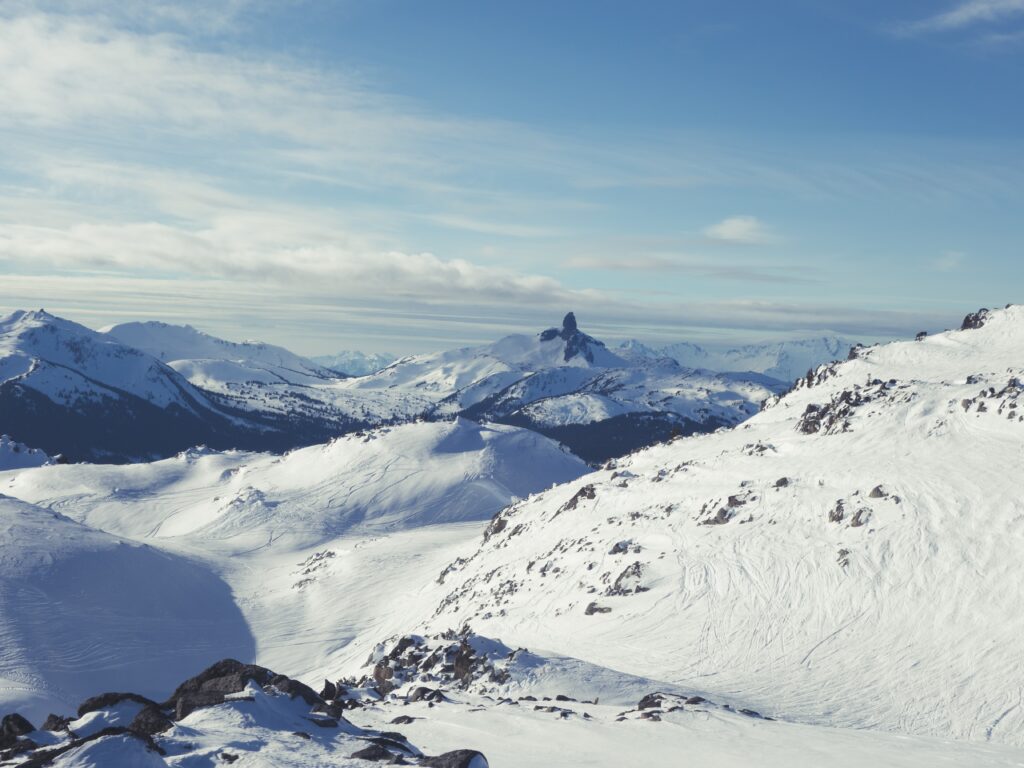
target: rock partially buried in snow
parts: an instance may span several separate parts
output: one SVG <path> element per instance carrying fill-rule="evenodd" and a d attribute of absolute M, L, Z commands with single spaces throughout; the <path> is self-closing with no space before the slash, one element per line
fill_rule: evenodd
<path fill-rule="evenodd" d="M 182 683 L 162 705 L 134 693 L 107 693 L 87 699 L 79 708 L 77 720 L 51 715 L 46 721 L 47 730 L 37 732 L 32 724 L 16 713 L 5 716 L 0 727 L 0 764 L 32 767 L 49 765 L 59 758 L 57 765 L 147 768 L 172 764 L 209 766 L 243 759 L 259 751 L 259 765 L 316 766 L 350 765 L 349 758 L 450 768 L 488 768 L 483 754 L 472 750 L 459 750 L 427 758 L 399 733 L 358 728 L 341 717 L 325 718 L 322 713 L 332 707 L 306 685 L 260 666 L 226 659 Z M 174 759 L 187 754 L 185 763 Z"/>
<path fill-rule="evenodd" d="M 427 766 L 431 768 L 489 768 L 489 763 L 482 753 L 472 750 L 457 750 L 434 757 L 427 757 L 420 760 L 420 765 Z"/>

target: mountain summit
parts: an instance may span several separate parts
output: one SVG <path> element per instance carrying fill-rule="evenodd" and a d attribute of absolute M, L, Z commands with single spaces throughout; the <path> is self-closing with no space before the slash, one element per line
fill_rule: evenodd
<path fill-rule="evenodd" d="M 540 342 L 550 342 L 561 338 L 565 343 L 563 361 L 568 362 L 578 355 L 591 364 L 595 363 L 595 349 L 599 349 L 610 355 L 607 351 L 604 343 L 580 331 L 574 313 L 570 311 L 564 317 L 561 329 L 551 327 L 540 334 Z"/>

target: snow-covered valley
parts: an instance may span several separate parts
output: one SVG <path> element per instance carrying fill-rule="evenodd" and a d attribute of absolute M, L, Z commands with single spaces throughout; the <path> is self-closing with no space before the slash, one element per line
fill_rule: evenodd
<path fill-rule="evenodd" d="M 428 766 L 421 755 L 466 750 L 452 765 L 516 766 L 673 765 L 683 759 L 721 766 L 1024 766 L 1024 714 L 1016 671 L 1024 649 L 1018 624 L 1024 563 L 1024 309 L 1016 306 L 979 315 L 963 330 L 855 351 L 847 362 L 826 364 L 736 428 L 681 438 L 591 468 L 559 444 L 529 429 L 457 418 L 367 429 L 284 454 L 193 449 L 159 462 L 128 464 L 7 463 L 0 472 L 0 627 L 0 711 L 17 711 L 38 727 L 50 712 L 71 715 L 88 696 L 120 689 L 163 703 L 179 683 L 224 657 L 261 665 L 322 690 L 314 699 L 257 671 L 185 715 L 170 705 L 147 710 L 163 730 L 147 731 L 160 755 L 130 729 L 86 741 L 98 728 L 84 722 L 12 736 L 35 744 L 12 763 L 65 746 L 55 765 L 215 765 L 226 752 L 243 765 L 363 765 L 352 753 L 387 731 L 401 731 L 380 754 Z M 88 721 L 126 727 L 148 705 L 108 703 Z M 301 725 L 311 717 L 336 721 L 331 730 Z M 439 393 L 468 392 L 461 379 Z"/>

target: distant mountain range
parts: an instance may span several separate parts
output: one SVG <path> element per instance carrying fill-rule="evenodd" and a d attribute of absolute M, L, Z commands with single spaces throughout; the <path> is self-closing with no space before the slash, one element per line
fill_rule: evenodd
<path fill-rule="evenodd" d="M 456 416 L 529 428 L 558 440 L 587 461 L 598 462 L 668 438 L 733 425 L 756 413 L 762 401 L 788 387 L 786 382 L 757 370 L 789 373 L 835 357 L 840 341 L 825 339 L 712 353 L 690 344 L 655 350 L 633 343 L 612 349 L 580 329 L 572 312 L 557 326 L 535 335 L 511 335 L 492 344 L 402 358 L 373 373 L 356 378 L 272 344 L 224 341 L 191 327 L 155 322 L 124 323 L 96 331 L 41 311 L 16 312 L 0 321 L 0 429 L 19 442 L 68 459 L 115 462 L 161 458 L 201 443 L 220 449 L 281 450 L 328 441 L 332 437 L 366 428 L 421 419 L 450 420 Z M 353 353 L 346 359 L 373 368 L 385 358 Z M 707 368 L 711 362 L 730 367 L 719 374 Z"/>
<path fill-rule="evenodd" d="M 791 383 L 822 363 L 843 358 L 854 344 L 852 340 L 834 336 L 812 338 L 736 346 L 703 346 L 687 342 L 680 342 L 654 348 L 635 340 L 625 341 L 616 351 L 626 357 L 667 357 L 686 367 L 709 369 L 721 372 L 756 372 Z"/>

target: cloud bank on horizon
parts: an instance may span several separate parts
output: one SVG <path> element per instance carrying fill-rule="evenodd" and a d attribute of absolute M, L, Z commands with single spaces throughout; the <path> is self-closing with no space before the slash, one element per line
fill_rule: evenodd
<path fill-rule="evenodd" d="M 877 339 L 951 325 L 957 314 L 981 304 L 1021 300 L 1006 287 L 1024 284 L 1019 253 L 1024 173 L 1020 141 L 1024 107 L 999 95 L 1019 77 L 1023 57 L 1011 40 L 1024 26 L 1024 2 L 969 0 L 916 19 L 895 18 L 885 3 L 864 3 L 856 14 L 823 5 L 738 3 L 732 10 L 654 3 L 625 8 L 527 2 L 513 9 L 454 2 L 423 8 L 401 3 L 337 4 L 235 0 L 229 3 L 11 0 L 0 8 L 0 311 L 38 305 L 95 326 L 130 318 L 189 322 L 230 338 L 258 336 L 311 355 L 353 346 L 399 352 L 421 351 L 550 324 L 571 307 L 608 338 L 754 338 L 831 331 Z M 974 87 L 981 72 L 991 88 Z"/>

